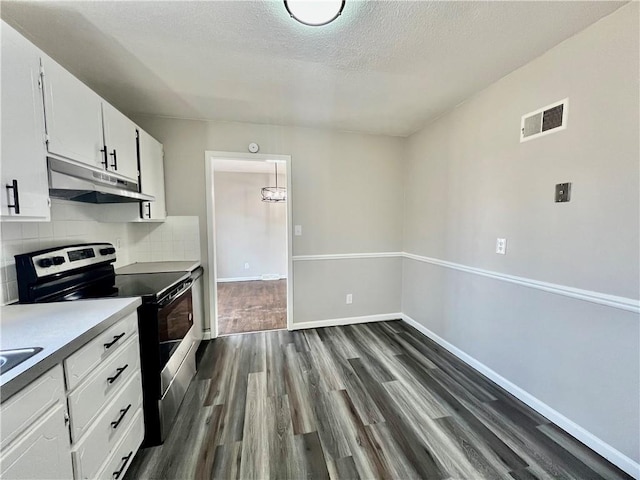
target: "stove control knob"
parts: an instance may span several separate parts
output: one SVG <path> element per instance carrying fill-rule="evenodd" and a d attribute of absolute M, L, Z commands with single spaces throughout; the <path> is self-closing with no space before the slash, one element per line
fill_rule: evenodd
<path fill-rule="evenodd" d="M 53 264 L 52 260 L 49 258 L 43 258 L 38 261 L 38 266 L 42 267 L 43 268 L 48 268 L 52 266 Z"/>
<path fill-rule="evenodd" d="M 111 247 L 107 247 L 109 248 L 103 248 L 99 250 L 100 254 L 102 255 L 106 255 L 113 254 L 116 252 L 115 248 Z"/>
<path fill-rule="evenodd" d="M 60 265 L 64 263 L 65 263 L 65 258 L 61 256 L 56 256 L 52 258 L 52 260 L 54 265 Z"/>

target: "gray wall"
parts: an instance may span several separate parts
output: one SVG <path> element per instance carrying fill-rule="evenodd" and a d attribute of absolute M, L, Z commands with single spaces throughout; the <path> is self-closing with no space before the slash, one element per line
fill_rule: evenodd
<path fill-rule="evenodd" d="M 204 154 L 206 150 L 245 152 L 250 141 L 260 144 L 260 153 L 292 155 L 292 191 L 293 223 L 303 225 L 303 236 L 293 238 L 293 255 L 307 255 L 399 251 L 402 244 L 402 159 L 405 140 L 401 138 L 314 129 L 213 121 L 209 122 L 138 116 L 133 120 L 164 144 L 167 206 L 168 215 L 196 215 L 200 216 L 201 256 L 204 265 L 208 261 L 207 246 Z M 294 295 L 294 322 L 322 320 L 399 311 L 400 268 L 388 269 L 390 275 L 380 274 L 376 285 L 369 285 L 369 279 L 355 272 L 353 262 L 333 261 L 335 275 L 352 280 L 339 292 L 332 279 L 326 277 L 324 261 L 296 262 L 293 281 Z M 398 294 L 385 296 L 389 302 L 382 302 L 378 295 L 381 288 Z M 354 293 L 354 305 L 345 305 L 346 293 Z M 303 292 L 323 292 L 322 296 L 305 296 Z M 380 263 L 380 259 L 367 259 L 362 262 Z M 299 304 L 299 298 L 305 298 L 304 306 Z M 300 306 L 301 316 L 295 310 Z"/>
<path fill-rule="evenodd" d="M 277 274 L 281 276 L 287 276 L 287 212 L 285 203 L 267 203 L 262 201 L 261 192 L 262 187 L 275 185 L 275 175 L 264 173 L 236 173 L 215 171 L 214 175 L 216 251 L 217 278 L 222 279 L 249 277 L 259 277 L 264 274 Z M 278 171 L 278 184 L 286 186 L 286 176 Z M 249 268 L 245 270 L 245 263 L 249 263 Z"/>
<path fill-rule="evenodd" d="M 488 270 L 635 299 L 639 297 L 639 157 L 639 90 L 638 3 L 624 7 L 496 83 L 409 138 L 405 170 L 404 251 Z M 412 260 L 404 259 L 402 311 L 637 462 L 639 458 L 640 392 L 639 315 Z M 519 143 L 520 116 L 526 113 L 569 96 L 568 129 L 529 142 Z M 572 202 L 560 205 L 553 202 L 554 183 L 573 182 Z M 507 256 L 495 255 L 496 237 L 508 238 Z"/>

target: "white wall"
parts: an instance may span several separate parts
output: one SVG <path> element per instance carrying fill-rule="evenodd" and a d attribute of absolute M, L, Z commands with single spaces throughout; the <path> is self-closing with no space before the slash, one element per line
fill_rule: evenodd
<path fill-rule="evenodd" d="M 404 250 L 413 254 L 520 277 L 637 300 L 639 296 L 640 195 L 638 2 L 624 7 L 506 77 L 409 138 L 405 171 Z M 467 353 L 636 462 L 640 459 L 640 324 L 638 314 L 411 259 L 404 259 L 402 311 L 456 347 Z M 520 115 L 564 98 L 570 98 L 567 130 L 519 144 Z M 554 183 L 573 182 L 572 200 L 564 204 L 553 203 Z M 508 238 L 507 256 L 495 255 L 496 237 Z"/>
<path fill-rule="evenodd" d="M 275 185 L 275 175 L 264 173 L 237 173 L 215 171 L 214 176 L 216 251 L 216 264 L 218 279 L 258 278 L 265 274 L 276 274 L 286 278 L 287 272 L 287 207 L 285 203 L 268 203 L 262 201 L 261 191 L 263 187 Z M 282 174 L 282 169 L 278 170 L 278 184 L 286 187 L 286 175 Z M 245 262 L 250 266 L 245 270 Z"/>
<path fill-rule="evenodd" d="M 402 158 L 404 139 L 400 138 L 313 129 L 214 121 L 181 120 L 138 115 L 133 120 L 164 144 L 167 208 L 170 215 L 197 215 L 200 219 L 201 257 L 205 266 L 208 260 L 207 247 L 205 177 L 204 151 L 246 152 L 249 142 L 259 143 L 261 153 L 291 155 L 292 188 L 289 193 L 293 210 L 293 223 L 303 225 L 303 236 L 293 238 L 293 256 L 326 254 L 399 251 L 402 244 Z M 333 268 L 336 277 L 352 279 L 341 291 L 337 291 L 332 279 L 326 277 L 324 261 L 296 262 L 293 281 L 294 295 L 294 323 L 350 317 L 356 310 L 359 316 L 398 311 L 401 259 L 395 258 L 396 268 L 387 270 L 391 275 L 379 275 L 377 285 L 371 285 L 368 278 L 353 271 L 354 263 L 339 260 Z M 384 303 L 377 296 L 381 288 L 399 293 Z M 357 288 L 363 293 L 354 295 L 354 305 L 346 305 L 344 296 Z M 388 259 L 371 258 L 362 261 L 375 265 Z M 324 292 L 320 295 L 303 295 L 299 292 Z M 208 289 L 208 273 L 205 269 L 205 281 Z M 302 267 L 304 274 L 295 275 Z"/>

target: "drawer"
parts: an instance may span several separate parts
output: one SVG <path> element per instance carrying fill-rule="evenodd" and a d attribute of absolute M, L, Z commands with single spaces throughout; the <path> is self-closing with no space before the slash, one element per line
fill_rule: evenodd
<path fill-rule="evenodd" d="M 137 312 L 133 312 L 99 335 L 76 352 L 64 361 L 67 390 L 72 390 L 91 372 L 110 356 L 116 352 L 131 336 L 137 333 L 137 326 L 138 319 Z"/>
<path fill-rule="evenodd" d="M 99 473 L 95 478 L 102 480 L 118 480 L 123 478 L 142 442 L 144 437 L 144 422 L 142 410 L 140 409 L 133 418 L 131 426 L 124 434 L 123 438 L 103 465 Z"/>
<path fill-rule="evenodd" d="M 57 402 L 64 404 L 65 395 L 64 390 L 63 370 L 61 365 L 56 366 L 42 375 L 22 390 L 15 394 L 0 406 L 0 429 L 2 433 L 0 448 L 3 449 L 34 422 L 42 416 L 44 412 Z"/>
<path fill-rule="evenodd" d="M 175 373 L 180 367 L 189 351 L 193 347 L 194 341 L 193 337 L 194 331 L 194 327 L 191 327 L 176 349 L 171 355 L 167 363 L 161 372 L 161 396 L 164 395 L 175 375 Z"/>
<path fill-rule="evenodd" d="M 79 385 L 68 397 L 68 401 L 72 435 L 73 439 L 79 439 L 87 428 L 94 417 L 102 410 L 104 405 L 119 392 L 122 386 L 126 384 L 128 380 L 140 371 L 140 360 L 138 340 L 138 335 L 133 335 L 126 344 L 121 347 L 102 365 Z"/>
<path fill-rule="evenodd" d="M 113 449 L 133 422 L 136 412 L 142 408 L 142 398 L 141 377 L 139 373 L 133 376 L 114 399 L 106 406 L 104 410 L 83 436 L 81 441 L 73 448 L 72 454 L 76 475 L 80 478 L 93 478 Z"/>

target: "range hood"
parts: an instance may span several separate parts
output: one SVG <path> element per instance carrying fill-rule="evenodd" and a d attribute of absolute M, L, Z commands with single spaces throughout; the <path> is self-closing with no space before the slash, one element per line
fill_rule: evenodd
<path fill-rule="evenodd" d="M 155 197 L 139 192 L 138 184 L 130 180 L 125 179 L 119 175 L 86 165 L 83 165 L 48 156 L 49 195 L 54 198 L 90 203 L 129 203 L 147 201 L 154 201 Z"/>

